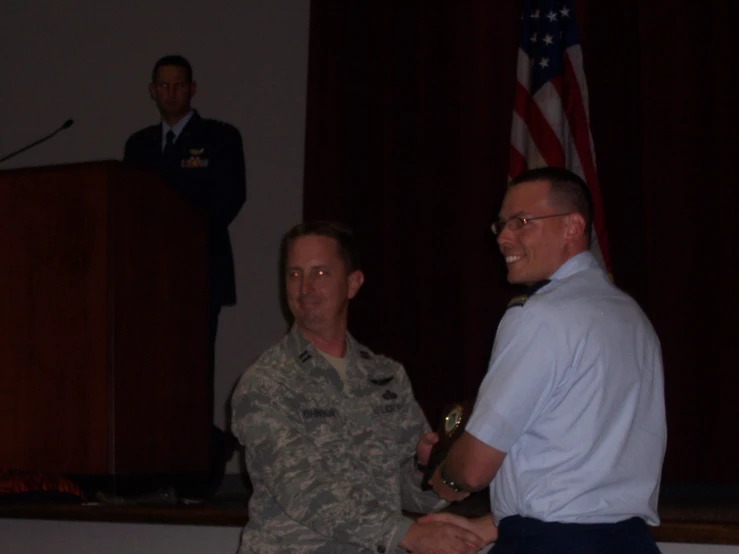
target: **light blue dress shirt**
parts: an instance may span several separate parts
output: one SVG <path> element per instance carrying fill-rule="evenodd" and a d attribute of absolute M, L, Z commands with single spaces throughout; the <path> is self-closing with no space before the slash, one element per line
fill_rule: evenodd
<path fill-rule="evenodd" d="M 658 524 L 657 499 L 666 442 L 666 429 L 662 359 L 658 338 L 644 313 L 633 299 L 613 286 L 592 255 L 584 252 L 568 260 L 551 277 L 551 282 L 529 298 L 523 306 L 510 307 L 500 322 L 489 367 L 466 430 L 481 441 L 508 454 L 491 485 L 491 503 L 496 524 L 505 516 L 518 515 L 546 521 L 586 523 L 612 523 L 638 515 L 652 525 Z"/>
<path fill-rule="evenodd" d="M 162 150 L 163 152 L 166 145 L 166 138 L 167 134 L 171 129 L 175 135 L 173 143 L 176 143 L 177 140 L 182 131 L 194 114 L 194 110 L 190 110 L 187 115 L 186 115 L 175 124 L 174 126 L 170 127 L 166 122 L 162 121 Z"/>

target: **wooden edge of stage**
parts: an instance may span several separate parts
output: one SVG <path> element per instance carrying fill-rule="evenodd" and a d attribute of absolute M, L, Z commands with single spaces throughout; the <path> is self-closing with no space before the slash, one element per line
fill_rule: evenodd
<path fill-rule="evenodd" d="M 28 504 L 24 505 L 12 504 L 0 505 L 0 518 L 13 519 L 31 519 L 65 521 L 153 524 L 219 526 L 242 528 L 248 520 L 248 510 L 243 502 L 226 502 L 203 505 L 110 505 L 88 504 L 84 505 L 66 504 Z M 739 520 L 731 521 L 708 521 L 680 519 L 678 514 L 672 509 L 671 517 L 663 519 L 660 527 L 651 528 L 657 542 L 729 545 L 739 545 Z"/>
<path fill-rule="evenodd" d="M 248 520 L 248 511 L 246 507 L 238 507 L 231 505 L 225 507 L 213 504 L 203 505 L 184 505 L 180 504 L 160 505 L 115 505 L 93 504 L 10 504 L 0 506 L 0 518 L 95 522 L 188 525 L 235 527 L 243 527 Z"/>
<path fill-rule="evenodd" d="M 659 527 L 651 528 L 655 541 L 663 543 L 683 543 L 729 545 L 739 545 L 739 522 L 720 522 L 698 521 L 663 520 Z"/>

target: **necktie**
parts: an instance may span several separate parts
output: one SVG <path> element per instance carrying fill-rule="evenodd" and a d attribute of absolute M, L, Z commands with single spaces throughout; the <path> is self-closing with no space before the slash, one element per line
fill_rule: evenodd
<path fill-rule="evenodd" d="M 171 155 L 174 149 L 174 143 L 175 133 L 171 130 L 166 133 L 166 144 L 163 151 L 163 156 L 167 157 Z"/>

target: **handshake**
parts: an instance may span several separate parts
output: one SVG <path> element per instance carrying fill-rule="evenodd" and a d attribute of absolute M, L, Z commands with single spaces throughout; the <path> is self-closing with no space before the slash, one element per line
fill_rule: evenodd
<path fill-rule="evenodd" d="M 439 549 L 440 543 L 436 543 L 433 548 L 407 548 L 414 552 L 436 552 L 443 551 L 483 553 L 482 548 L 496 540 L 497 534 L 487 502 L 485 506 L 472 507 L 477 502 L 463 508 L 460 504 L 453 510 L 425 515 L 416 521 L 422 526 L 412 526 L 408 535 L 418 532 L 430 539 L 432 526 L 447 526 L 445 533 L 451 535 L 445 539 L 453 539 L 453 548 L 449 550 Z M 421 486 L 423 490 L 431 490 L 432 486 L 430 482 L 439 466 L 443 463 L 455 441 L 461 436 L 474 404 L 468 400 L 447 406 L 444 410 L 437 433 L 428 433 L 422 436 L 418 443 L 417 454 L 419 465 L 418 469 L 424 472 Z M 410 547 L 413 543 L 410 536 L 400 545 Z M 426 460 L 425 468 L 421 465 Z M 487 494 L 483 493 L 487 500 Z"/>

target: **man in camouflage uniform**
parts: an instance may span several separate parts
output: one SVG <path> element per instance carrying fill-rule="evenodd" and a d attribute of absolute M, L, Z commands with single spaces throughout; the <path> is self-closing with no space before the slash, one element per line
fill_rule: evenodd
<path fill-rule="evenodd" d="M 348 305 L 364 281 L 351 231 L 335 223 L 320 222 L 298 225 L 286 235 L 283 244 L 287 302 L 296 322 L 291 330 L 280 342 L 266 351 L 242 377 L 233 394 L 233 432 L 246 448 L 246 464 L 254 489 L 249 505 L 249 521 L 243 533 L 240 553 L 379 553 L 436 551 L 473 553 L 484 544 L 479 536 L 449 520 L 416 523 L 401 512 L 431 512 L 446 505 L 434 492 L 423 492 L 420 487 L 422 475 L 413 459 L 415 453 L 421 462 L 426 462 L 432 442 L 428 440 L 429 426 L 414 396 L 403 366 L 360 345 L 347 332 Z"/>

